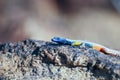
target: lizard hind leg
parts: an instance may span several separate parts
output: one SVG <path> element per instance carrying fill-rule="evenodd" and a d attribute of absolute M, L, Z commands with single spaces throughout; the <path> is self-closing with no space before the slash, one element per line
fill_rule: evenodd
<path fill-rule="evenodd" d="M 106 50 L 103 48 L 101 48 L 100 51 L 101 52 L 105 54 L 108 54 Z"/>
<path fill-rule="evenodd" d="M 120 56 L 120 51 L 118 51 L 110 49 L 106 48 L 108 49 L 103 48 L 99 51 L 102 52 L 105 54 L 113 56 Z"/>
<path fill-rule="evenodd" d="M 93 50 L 94 49 L 101 52 L 105 53 L 104 47 L 103 49 L 101 46 L 93 46 Z"/>

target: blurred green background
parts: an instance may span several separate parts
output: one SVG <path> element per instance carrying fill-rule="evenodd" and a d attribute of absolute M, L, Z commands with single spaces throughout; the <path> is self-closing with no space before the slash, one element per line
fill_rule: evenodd
<path fill-rule="evenodd" d="M 120 37 L 120 10 L 120 0 L 0 0 L 0 42 L 5 42 L 12 41 L 12 42 L 30 38 L 40 40 L 45 40 L 49 41 L 52 37 L 57 36 L 66 37 L 72 39 L 77 39 L 86 40 L 102 44 L 111 48 L 120 50 L 120 41 L 119 43 Z"/>

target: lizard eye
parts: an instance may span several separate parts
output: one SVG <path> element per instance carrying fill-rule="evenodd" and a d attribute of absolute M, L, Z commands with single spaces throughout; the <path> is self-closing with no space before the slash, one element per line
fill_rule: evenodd
<path fill-rule="evenodd" d="M 55 42 L 63 44 L 71 44 L 71 42 L 67 40 L 65 39 L 67 38 L 55 37 L 51 39 L 54 43 Z"/>
<path fill-rule="evenodd" d="M 58 37 L 55 37 L 50 40 L 54 42 L 59 41 L 59 38 Z"/>
<path fill-rule="evenodd" d="M 55 37 L 50 40 L 54 42 L 64 43 L 66 39 L 58 37 Z"/>

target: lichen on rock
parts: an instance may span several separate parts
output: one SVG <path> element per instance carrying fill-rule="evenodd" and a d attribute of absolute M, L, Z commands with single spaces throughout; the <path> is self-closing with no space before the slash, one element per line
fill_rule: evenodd
<path fill-rule="evenodd" d="M 24 41 L 12 43 L 8 43 L 0 44 L 0 80 L 102 80 L 120 80 L 120 58 L 118 57 L 107 55 L 99 52 L 90 48 L 87 48 L 83 46 L 76 46 L 64 45 L 51 42 L 40 41 L 34 40 L 24 40 Z"/>

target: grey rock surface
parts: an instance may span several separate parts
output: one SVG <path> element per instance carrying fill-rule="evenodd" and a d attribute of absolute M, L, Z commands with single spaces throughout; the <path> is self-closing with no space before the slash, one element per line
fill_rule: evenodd
<path fill-rule="evenodd" d="M 13 43 L 8 43 L 0 44 L 0 80 L 120 80 L 120 57 L 113 56 L 107 55 L 104 54 L 90 48 L 89 48 L 82 46 L 77 46 L 63 45 L 51 42 L 40 41 L 34 40 L 24 40 L 24 41 Z"/>

